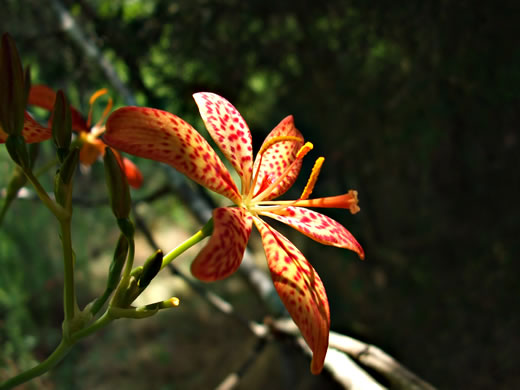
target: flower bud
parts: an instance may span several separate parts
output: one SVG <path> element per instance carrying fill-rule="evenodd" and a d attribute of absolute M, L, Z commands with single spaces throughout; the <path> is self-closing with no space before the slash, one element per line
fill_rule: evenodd
<path fill-rule="evenodd" d="M 5 32 L 2 36 L 0 52 L 0 125 L 7 134 L 14 135 L 21 135 L 24 124 L 24 117 L 27 100 L 26 82 L 25 78 L 28 77 L 29 72 L 24 73 L 18 53 L 13 38 Z"/>
<path fill-rule="evenodd" d="M 143 271 L 138 281 L 138 285 L 141 289 L 145 289 L 156 275 L 157 275 L 161 268 L 162 264 L 163 257 L 163 253 L 161 249 L 158 249 L 154 254 L 147 259 L 143 267 Z"/>
<path fill-rule="evenodd" d="M 79 148 L 76 147 L 69 153 L 63 162 L 60 168 L 56 174 L 54 184 L 54 189 L 56 201 L 61 205 L 64 205 L 71 200 L 70 199 L 72 190 L 71 181 L 74 174 L 79 161 Z"/>
<path fill-rule="evenodd" d="M 124 235 L 120 235 L 114 254 L 113 259 L 111 263 L 109 268 L 109 272 L 107 282 L 107 290 L 112 291 L 116 288 L 119 282 L 122 270 L 126 260 L 129 248 L 128 240 Z"/>
<path fill-rule="evenodd" d="M 128 183 L 123 173 L 119 163 L 113 151 L 108 146 L 105 151 L 104 161 L 105 171 L 105 177 L 110 199 L 110 203 L 114 214 L 118 219 L 128 219 L 131 207 L 131 201 Z"/>
<path fill-rule="evenodd" d="M 70 184 L 71 181 L 79 162 L 80 148 L 76 147 L 70 151 L 63 162 L 60 169 L 60 177 L 62 182 L 67 185 Z"/>
<path fill-rule="evenodd" d="M 62 90 L 59 90 L 56 95 L 52 117 L 52 137 L 57 150 L 58 157 L 60 161 L 63 161 L 68 152 L 71 141 L 72 128 L 71 117 L 71 111 L 67 100 Z"/>
<path fill-rule="evenodd" d="M 31 165 L 29 155 L 26 146 L 25 140 L 22 135 L 16 135 L 10 134 L 6 141 L 6 147 L 10 156 L 11 156 L 12 160 L 20 166 L 25 170 L 30 170 Z"/>

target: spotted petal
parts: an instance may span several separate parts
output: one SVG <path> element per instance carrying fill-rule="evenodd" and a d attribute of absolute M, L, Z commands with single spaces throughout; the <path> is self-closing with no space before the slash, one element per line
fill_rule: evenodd
<path fill-rule="evenodd" d="M 142 174 L 136 165 L 130 160 L 128 158 L 122 157 L 121 162 L 122 160 L 122 168 L 130 186 L 134 188 L 140 188 L 143 182 L 143 178 Z"/>
<path fill-rule="evenodd" d="M 274 285 L 280 297 L 313 353 L 313 357 L 311 365 L 311 372 L 316 375 L 322 370 L 327 350 L 330 324 L 330 315 L 328 301 L 322 281 L 312 266 L 298 249 L 284 236 L 258 218 L 254 218 L 254 222 L 261 234 L 265 252 Z"/>
<path fill-rule="evenodd" d="M 304 143 L 304 139 L 301 133 L 295 128 L 293 116 L 291 115 L 282 120 L 270 133 L 266 138 L 263 145 L 268 143 L 275 137 L 286 136 L 297 137 L 302 141 L 284 141 L 276 143 L 269 147 L 263 154 L 260 168 L 260 155 L 257 155 L 254 166 L 254 172 L 259 171 L 254 193 L 255 196 L 265 189 L 272 183 L 277 180 L 295 159 L 298 151 Z M 268 200 L 276 198 L 286 192 L 294 183 L 300 171 L 302 162 L 298 160 L 287 175 L 274 190 L 269 193 L 263 200 Z"/>
<path fill-rule="evenodd" d="M 103 138 L 107 144 L 121 151 L 169 164 L 198 183 L 214 191 L 227 197 L 237 203 L 241 200 L 238 190 L 229 173 L 220 159 L 205 139 L 190 125 L 180 118 L 167 112 L 151 108 L 131 107 L 123 107 L 113 112 L 106 122 L 106 132 Z"/>
<path fill-rule="evenodd" d="M 236 108 L 229 102 L 220 96 L 213 93 L 201 92 L 193 95 L 207 129 L 213 139 L 240 176 L 242 180 L 243 185 L 249 185 L 252 169 L 252 143 L 251 134 L 246 123 Z"/>
<path fill-rule="evenodd" d="M 213 217 L 214 225 L 213 232 L 208 243 L 198 255 L 191 265 L 191 272 L 197 278 L 204 281 L 213 281 L 220 280 L 230 275 L 236 271 L 240 265 L 251 232 L 252 224 L 252 218 L 248 212 L 242 208 L 226 207 L 228 208 L 217 208 L 213 210 Z"/>
<path fill-rule="evenodd" d="M 25 111 L 24 126 L 22 134 L 25 139 L 27 143 L 32 143 L 41 142 L 51 138 L 52 132 L 50 128 L 43 127 L 37 122 Z M 0 125 L 0 143 L 5 143 L 8 136 L 3 130 Z"/>
<path fill-rule="evenodd" d="M 361 259 L 364 259 L 364 252 L 361 246 L 350 232 L 338 222 L 322 214 L 306 208 L 298 207 L 290 207 L 272 212 L 265 212 L 261 215 L 266 215 L 290 226 L 316 241 L 326 245 L 334 246 L 351 250 L 357 253 Z"/>
<path fill-rule="evenodd" d="M 31 87 L 28 99 L 28 104 L 36 106 L 47 110 L 52 112 L 54 107 L 56 96 L 56 92 L 48 86 L 42 85 L 35 85 Z M 70 106 L 72 127 L 74 131 L 75 130 L 79 132 L 84 131 L 89 131 L 86 122 L 80 113 L 72 106 Z"/>

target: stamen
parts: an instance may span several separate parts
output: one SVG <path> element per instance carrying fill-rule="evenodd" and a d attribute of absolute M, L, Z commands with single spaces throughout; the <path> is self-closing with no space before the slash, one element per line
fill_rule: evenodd
<path fill-rule="evenodd" d="M 113 102 L 112 98 L 109 98 L 109 99 L 101 117 L 94 127 L 99 128 L 103 127 L 103 132 L 105 131 L 104 126 L 102 126 L 105 120 L 108 116 L 109 115 L 113 105 Z"/>
<path fill-rule="evenodd" d="M 297 159 L 301 159 L 309 152 L 313 149 L 313 144 L 309 142 L 306 142 L 300 149 L 297 153 L 296 158 Z"/>
<path fill-rule="evenodd" d="M 303 142 L 303 139 L 300 138 L 295 136 L 277 136 L 269 139 L 268 141 L 264 143 L 258 153 L 260 155 L 261 155 L 269 148 L 273 145 L 280 142 L 287 141 Z"/>
<path fill-rule="evenodd" d="M 358 193 L 354 190 L 349 190 L 349 192 L 345 194 L 331 197 L 312 199 L 301 199 L 294 201 L 266 201 L 258 202 L 258 205 L 285 205 L 285 207 L 294 206 L 312 207 L 321 208 L 338 208 L 349 209 L 352 214 L 355 214 L 360 211 L 358 204 Z"/>
<path fill-rule="evenodd" d="M 92 108 L 94 103 L 99 97 L 104 95 L 104 94 L 108 93 L 108 89 L 104 88 L 100 89 L 93 93 L 89 100 L 89 103 L 90 107 L 87 119 L 87 127 L 89 128 L 91 127 L 92 119 Z M 111 104 L 111 98 L 110 100 L 110 106 Z"/>
<path fill-rule="evenodd" d="M 321 157 L 316 160 L 310 176 L 302 194 L 300 197 L 301 200 L 306 200 L 311 194 L 313 190 L 320 172 L 322 166 L 324 161 L 324 157 Z"/>

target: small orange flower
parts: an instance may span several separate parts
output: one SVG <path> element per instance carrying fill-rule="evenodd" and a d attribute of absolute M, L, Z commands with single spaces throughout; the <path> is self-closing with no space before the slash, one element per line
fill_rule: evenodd
<path fill-rule="evenodd" d="M 104 138 L 107 144 L 125 152 L 169 164 L 198 183 L 230 199 L 237 206 L 217 208 L 213 212 L 214 228 L 211 238 L 192 263 L 191 269 L 194 276 L 204 281 L 220 280 L 235 272 L 240 264 L 254 223 L 260 233 L 272 278 L 278 294 L 313 352 L 311 371 L 316 374 L 322 370 L 327 349 L 330 323 L 328 301 L 322 281 L 312 266 L 298 249 L 284 236 L 266 223 L 261 217 L 269 217 L 287 224 L 320 243 L 353 250 L 364 259 L 363 249 L 349 231 L 333 219 L 304 207 L 329 207 L 349 209 L 353 213 L 359 211 L 356 190 L 336 197 L 309 199 L 324 158 L 318 159 L 302 196 L 294 201 L 274 201 L 290 188 L 298 176 L 304 156 L 312 147 L 295 127 L 292 115 L 285 118 L 268 135 L 254 161 L 252 155 L 252 139 L 248 126 L 234 106 L 225 99 L 213 93 L 196 93 L 194 97 L 209 133 L 240 176 L 241 191 L 236 185 L 221 160 L 205 139 L 187 123 L 177 116 L 157 109 L 134 107 L 125 107 L 117 110 L 109 117 Z"/>
<path fill-rule="evenodd" d="M 100 89 L 93 94 L 89 100 L 90 108 L 86 121 L 74 107 L 70 106 L 71 114 L 72 129 L 77 132 L 82 144 L 80 152 L 80 161 L 83 165 L 90 166 L 99 158 L 104 156 L 106 145 L 99 137 L 105 132 L 104 122 L 112 107 L 112 99 L 110 98 L 99 121 L 92 127 L 92 108 L 95 101 L 100 97 L 107 93 L 108 89 Z M 28 104 L 34 105 L 48 110 L 52 112 L 56 96 L 56 92 L 50 88 L 44 85 L 35 85 L 31 87 L 28 100 Z M 143 178 L 141 173 L 135 164 L 128 159 L 123 157 L 115 150 L 116 157 L 117 157 L 130 185 L 135 188 L 139 188 L 142 184 Z"/>

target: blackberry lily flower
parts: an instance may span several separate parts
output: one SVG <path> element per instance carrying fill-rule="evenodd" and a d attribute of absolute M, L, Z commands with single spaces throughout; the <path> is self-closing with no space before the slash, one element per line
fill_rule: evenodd
<path fill-rule="evenodd" d="M 109 117 L 104 138 L 108 145 L 128 153 L 169 164 L 198 183 L 230 199 L 236 206 L 216 208 L 213 212 L 214 228 L 209 241 L 192 263 L 191 270 L 194 276 L 203 281 L 213 281 L 223 279 L 238 270 L 254 223 L 261 235 L 269 269 L 277 292 L 313 352 L 311 370 L 315 375 L 322 370 L 327 349 L 330 321 L 328 300 L 321 279 L 302 253 L 285 237 L 264 221 L 261 217 L 269 217 L 289 225 L 318 242 L 352 250 L 364 259 L 364 251 L 349 231 L 333 219 L 304 207 L 347 208 L 353 213 L 359 210 L 356 190 L 346 194 L 328 198 L 308 199 L 324 159 L 318 159 L 302 196 L 295 201 L 277 201 L 273 200 L 288 190 L 296 180 L 302 164 L 302 158 L 313 146 L 309 143 L 304 144 L 303 135 L 295 128 L 292 116 L 288 116 L 277 125 L 267 137 L 253 163 L 251 134 L 246 123 L 234 106 L 225 99 L 213 93 L 196 93 L 194 97 L 209 133 L 240 176 L 241 184 L 240 191 L 220 159 L 205 139 L 189 124 L 173 114 L 152 108 L 124 107 L 117 110 Z"/>
<path fill-rule="evenodd" d="M 89 100 L 90 108 L 86 121 L 78 110 L 71 106 L 71 120 L 73 130 L 77 132 L 82 144 L 80 151 L 80 162 L 86 166 L 91 166 L 99 157 L 103 157 L 105 153 L 106 144 L 99 138 L 105 131 L 104 121 L 110 112 L 112 105 L 112 99 L 110 98 L 99 121 L 94 125 L 92 125 L 92 107 L 96 100 L 107 93 L 107 89 L 100 89 L 93 94 Z M 43 108 L 52 112 L 56 96 L 56 92 L 50 88 L 44 85 L 35 85 L 31 87 L 28 100 L 28 104 Z M 116 151 L 114 151 L 117 158 L 125 174 L 130 185 L 135 188 L 139 188 L 142 184 L 143 176 L 135 164 L 127 158 L 123 157 Z"/>

